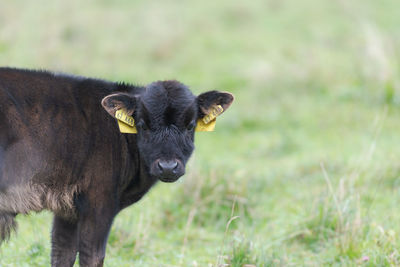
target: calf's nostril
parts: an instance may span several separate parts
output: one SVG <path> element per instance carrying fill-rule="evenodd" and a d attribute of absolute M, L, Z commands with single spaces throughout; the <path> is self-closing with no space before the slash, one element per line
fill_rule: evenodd
<path fill-rule="evenodd" d="M 160 170 L 164 170 L 163 169 L 162 165 L 159 160 L 157 164 Z"/>
<path fill-rule="evenodd" d="M 178 162 L 176 161 L 174 161 L 172 165 L 171 163 L 171 168 L 174 169 L 176 169 L 178 165 Z"/>

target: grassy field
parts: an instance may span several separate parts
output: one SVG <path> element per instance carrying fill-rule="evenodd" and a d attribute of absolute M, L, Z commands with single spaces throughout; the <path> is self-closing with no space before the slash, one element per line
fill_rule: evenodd
<path fill-rule="evenodd" d="M 196 151 L 189 164 L 187 175 L 175 184 L 159 184 L 139 202 L 123 211 L 115 220 L 109 239 L 105 266 L 242 266 L 247 263 L 256 266 L 400 266 L 400 39 L 400 4 L 398 0 L 321 0 L 285 1 L 278 0 L 230 1 L 144 1 L 112 0 L 90 1 L 28 1 L 17 0 L 0 2 L 0 63 L 4 66 L 47 69 L 113 80 L 144 84 L 155 80 L 176 78 L 189 85 L 196 94 L 213 88 L 235 93 L 236 100 L 229 111 L 219 119 L 215 133 L 198 133 L 196 137 Z M 18 216 L 19 232 L 0 248 L 0 266 L 49 266 L 51 213 L 44 213 Z"/>

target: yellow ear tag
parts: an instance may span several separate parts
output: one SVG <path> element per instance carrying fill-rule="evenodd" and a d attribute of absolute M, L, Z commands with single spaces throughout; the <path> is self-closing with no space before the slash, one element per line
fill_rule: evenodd
<path fill-rule="evenodd" d="M 214 131 L 216 123 L 216 117 L 220 115 L 223 111 L 223 109 L 221 105 L 216 105 L 212 107 L 208 114 L 203 117 L 203 118 L 198 120 L 197 123 L 195 131 Z"/>
<path fill-rule="evenodd" d="M 216 119 L 215 119 L 207 124 L 204 123 L 202 119 L 198 119 L 197 124 L 195 130 L 195 131 L 200 132 L 207 132 L 214 131 L 216 123 Z"/>
<path fill-rule="evenodd" d="M 115 117 L 118 121 L 119 128 L 121 133 L 130 133 L 134 134 L 137 133 L 137 130 L 135 126 L 133 117 L 128 115 L 125 109 L 120 109 L 116 111 L 115 116 Z"/>

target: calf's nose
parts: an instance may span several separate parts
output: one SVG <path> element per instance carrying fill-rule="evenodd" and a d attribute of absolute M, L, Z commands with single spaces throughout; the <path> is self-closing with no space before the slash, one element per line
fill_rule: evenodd
<path fill-rule="evenodd" d="M 159 161 L 158 162 L 158 166 L 162 172 L 173 173 L 174 173 L 178 166 L 178 162 L 175 160 L 163 161 L 165 160 L 161 160 Z"/>
<path fill-rule="evenodd" d="M 158 159 L 152 163 L 150 167 L 150 174 L 156 177 L 160 180 L 164 182 L 173 182 L 175 181 L 185 173 L 185 169 L 183 163 L 178 159 L 170 159 L 166 160 L 160 159 Z"/>

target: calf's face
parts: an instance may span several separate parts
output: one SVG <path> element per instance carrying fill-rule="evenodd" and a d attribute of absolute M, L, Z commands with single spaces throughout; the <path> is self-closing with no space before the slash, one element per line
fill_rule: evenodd
<path fill-rule="evenodd" d="M 165 182 L 174 182 L 185 173 L 185 166 L 194 149 L 194 133 L 197 120 L 207 115 L 212 111 L 212 107 L 216 105 L 221 105 L 224 111 L 229 107 L 234 98 L 230 93 L 214 91 L 210 91 L 202 94 L 197 97 L 193 95 L 189 89 L 181 83 L 176 81 L 158 81 L 148 85 L 143 93 L 139 95 L 135 95 L 128 93 L 116 93 L 105 97 L 102 101 L 103 106 L 109 114 L 115 117 L 115 112 L 120 109 L 125 109 L 128 114 L 133 116 L 137 130 L 137 144 L 140 157 L 149 174 Z"/>

